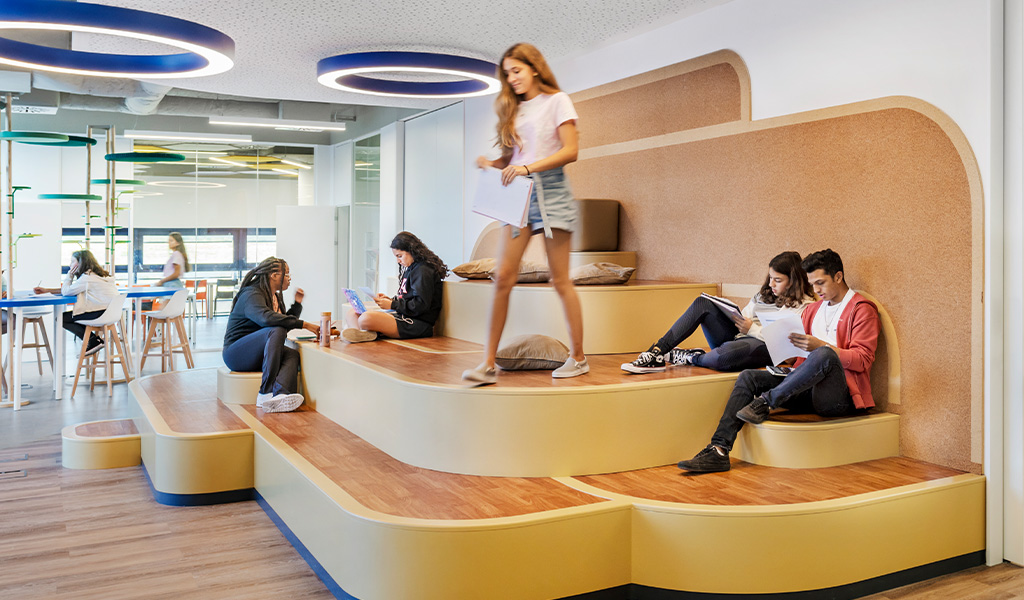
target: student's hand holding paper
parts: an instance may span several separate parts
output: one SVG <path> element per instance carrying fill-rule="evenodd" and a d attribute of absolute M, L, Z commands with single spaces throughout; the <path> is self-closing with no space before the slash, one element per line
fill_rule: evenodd
<path fill-rule="evenodd" d="M 378 293 L 375 300 L 379 307 L 385 310 L 391 309 L 392 299 L 384 294 Z"/>
<path fill-rule="evenodd" d="M 803 357 L 807 356 L 807 351 L 799 347 L 793 342 L 793 338 L 797 336 L 801 338 L 808 337 L 815 339 L 811 336 L 804 336 L 802 323 L 799 317 L 788 314 L 763 327 L 761 333 L 769 351 L 773 364 L 778 364 L 792 357 Z"/>
<path fill-rule="evenodd" d="M 736 316 L 738 315 L 728 314 L 733 321 L 741 334 L 745 334 L 749 331 L 753 324 L 753 321 L 742 316 L 743 315 Z"/>
<path fill-rule="evenodd" d="M 789 340 L 799 349 L 809 352 L 826 345 L 827 343 L 809 334 L 798 333 L 794 332 L 789 335 Z"/>
<path fill-rule="evenodd" d="M 507 186 L 511 183 L 516 176 L 523 175 L 523 176 L 527 175 L 527 169 L 523 166 L 519 166 L 509 165 L 502 170 L 501 177 L 502 185 Z"/>

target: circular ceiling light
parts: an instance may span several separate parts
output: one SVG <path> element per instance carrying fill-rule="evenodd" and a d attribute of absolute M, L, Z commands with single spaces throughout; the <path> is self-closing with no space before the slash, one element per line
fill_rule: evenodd
<path fill-rule="evenodd" d="M 501 84 L 496 77 L 497 65 L 486 61 L 466 57 L 444 54 L 416 52 L 365 52 L 337 55 L 320 60 L 317 66 L 318 80 L 322 85 L 343 91 L 381 96 L 415 98 L 452 98 L 482 96 L 498 92 Z M 439 82 L 405 81 L 371 78 L 364 75 L 374 73 L 398 73 L 429 74 L 462 77 L 462 80 Z"/>
<path fill-rule="evenodd" d="M 149 162 L 178 162 L 183 161 L 187 158 L 181 154 L 165 152 L 128 152 L 126 153 L 113 153 L 104 155 L 104 159 L 109 161 L 118 162 L 148 163 Z"/>
<path fill-rule="evenodd" d="M 146 182 L 142 180 L 132 179 L 115 179 L 114 182 L 117 185 L 146 185 Z M 101 184 L 105 185 L 110 183 L 110 179 L 91 179 L 89 183 L 96 184 Z"/>
<path fill-rule="evenodd" d="M 186 181 L 158 181 L 154 182 L 148 182 L 150 186 L 177 188 L 197 189 L 218 188 L 226 187 L 226 185 L 221 183 L 197 181 L 192 182 Z"/>
<path fill-rule="evenodd" d="M 219 31 L 190 21 L 138 10 L 87 3 L 55 0 L 19 0 L 0 3 L 0 30 L 39 30 L 94 33 L 154 42 L 185 50 L 178 54 L 144 55 L 111 54 L 68 50 L 28 43 L 0 37 L 0 63 L 37 70 L 92 76 L 153 79 L 207 76 L 225 72 L 233 66 L 234 41 Z"/>
<path fill-rule="evenodd" d="M 38 194 L 37 199 L 49 200 L 76 201 L 83 202 L 86 201 L 101 201 L 103 200 L 102 196 L 91 194 Z"/>
<path fill-rule="evenodd" d="M 59 145 L 69 141 L 69 135 L 45 132 L 19 131 L 2 131 L 0 134 L 0 139 L 25 143 Z"/>
<path fill-rule="evenodd" d="M 60 142 L 23 141 L 23 143 L 35 145 L 42 145 L 66 147 L 81 147 L 92 146 L 98 143 L 96 139 L 84 136 L 71 135 L 67 135 L 68 140 Z"/>

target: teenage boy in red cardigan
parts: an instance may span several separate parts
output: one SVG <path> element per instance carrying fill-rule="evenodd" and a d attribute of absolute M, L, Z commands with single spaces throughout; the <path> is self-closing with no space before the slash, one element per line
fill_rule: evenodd
<path fill-rule="evenodd" d="M 809 255 L 801 263 L 814 290 L 820 301 L 807 307 L 802 316 L 805 334 L 793 333 L 790 338 L 794 345 L 809 352 L 806 359 L 797 359 L 794 370 L 784 378 L 759 370 L 745 370 L 739 376 L 711 443 L 692 459 L 678 462 L 679 468 L 697 474 L 730 470 L 729 452 L 744 423 L 760 424 L 767 418 L 771 409 L 783 407 L 830 417 L 841 416 L 874 406 L 870 384 L 870 370 L 874 359 L 879 329 L 878 313 L 874 304 L 850 289 L 846 282 L 840 256 L 829 248 Z"/>

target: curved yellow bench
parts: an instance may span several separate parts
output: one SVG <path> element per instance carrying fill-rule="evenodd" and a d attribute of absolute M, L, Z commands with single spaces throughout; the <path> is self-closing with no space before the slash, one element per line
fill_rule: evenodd
<path fill-rule="evenodd" d="M 139 465 L 141 461 L 141 448 L 140 435 L 133 422 L 129 419 L 95 421 L 68 426 L 62 429 L 62 464 L 65 468 L 78 469 L 104 469 L 128 467 Z"/>

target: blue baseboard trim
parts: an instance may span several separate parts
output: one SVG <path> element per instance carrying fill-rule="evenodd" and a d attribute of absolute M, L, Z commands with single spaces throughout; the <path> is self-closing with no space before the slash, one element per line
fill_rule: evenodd
<path fill-rule="evenodd" d="M 754 598 L 760 600 L 850 600 L 930 579 L 985 564 L 985 551 L 979 551 L 850 584 L 823 589 L 784 593 L 764 594 L 726 594 L 676 591 L 631 584 L 566 598 L 561 600 L 739 600 L 745 598 Z"/>
<path fill-rule="evenodd" d="M 154 498 L 159 504 L 171 506 L 203 506 L 254 500 L 255 491 L 253 488 L 208 493 L 192 494 L 181 494 L 162 492 L 156 489 L 145 465 L 143 462 L 143 472 Z"/>
<path fill-rule="evenodd" d="M 358 600 L 357 598 L 347 593 L 340 586 L 292 531 L 263 497 L 254 489 L 254 496 L 256 501 L 299 554 L 324 584 L 332 595 L 339 600 Z"/>

